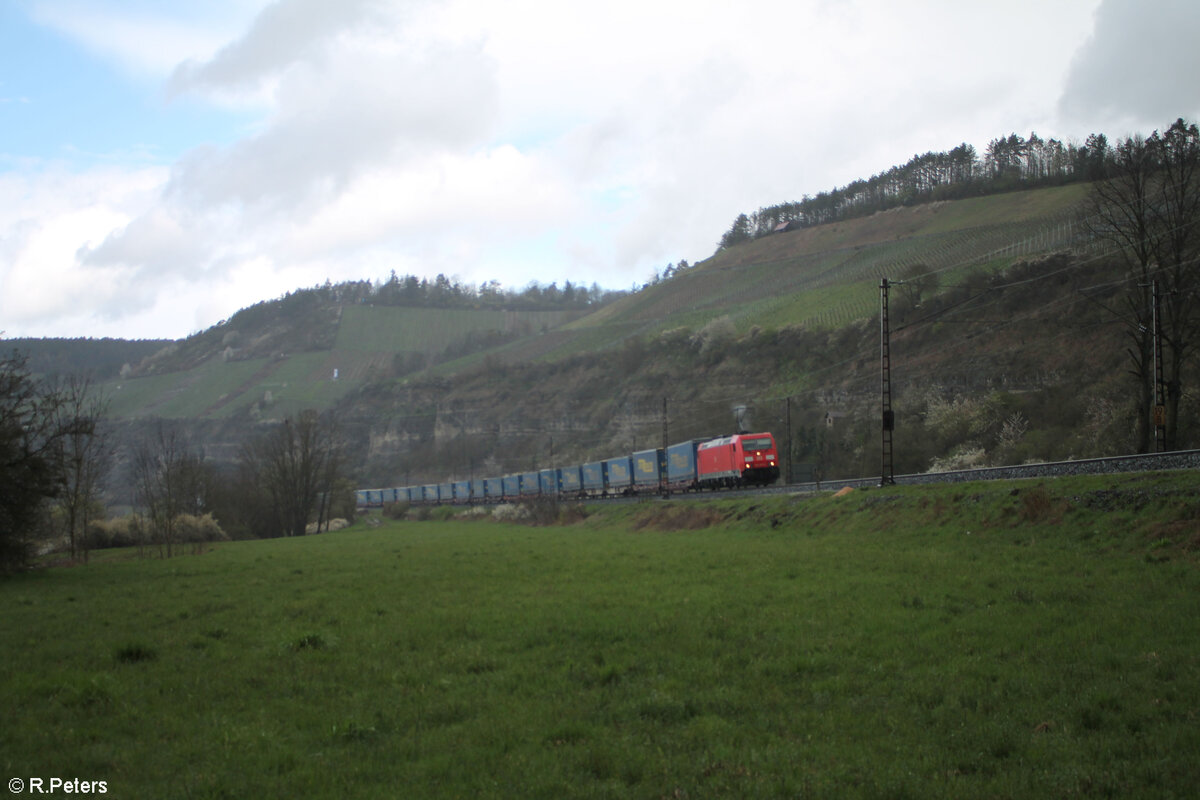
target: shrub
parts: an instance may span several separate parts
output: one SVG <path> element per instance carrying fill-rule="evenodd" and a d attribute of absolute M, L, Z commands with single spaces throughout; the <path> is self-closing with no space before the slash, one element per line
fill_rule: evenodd
<path fill-rule="evenodd" d="M 564 525 L 572 524 L 583 521 L 588 517 L 586 507 L 581 503 L 565 503 L 560 505 L 557 521 L 557 524 Z"/>
<path fill-rule="evenodd" d="M 24 537 L 20 535 L 0 536 L 0 575 L 23 568 L 33 556 L 33 548 L 30 542 Z"/>
<path fill-rule="evenodd" d="M 1049 522 L 1055 524 L 1060 523 L 1065 512 L 1069 510 L 1070 506 L 1065 500 L 1055 498 L 1042 486 L 1038 486 L 1020 493 L 1020 505 L 1019 516 L 1022 521 L 1029 523 Z"/>
<path fill-rule="evenodd" d="M 326 532 L 334 532 L 342 530 L 350 526 L 350 521 L 340 517 L 338 518 L 327 519 L 320 527 L 317 523 L 309 523 L 306 527 L 305 534 L 310 535 Z"/>
<path fill-rule="evenodd" d="M 689 350 L 692 331 L 685 327 L 677 327 L 660 333 L 654 349 L 673 355 L 686 354 Z"/>
<path fill-rule="evenodd" d="M 964 446 L 941 458 L 934 458 L 930 465 L 929 472 L 943 472 L 978 468 L 984 466 L 986 462 L 986 453 L 982 448 L 976 447 Z"/>
<path fill-rule="evenodd" d="M 94 520 L 88 525 L 87 535 L 88 547 L 95 549 L 126 547 L 135 546 L 145 541 L 145 533 L 141 518 L 135 515 L 131 515 L 108 520 Z"/>
<path fill-rule="evenodd" d="M 551 497 L 540 497 L 523 502 L 529 511 L 529 520 L 536 525 L 551 525 L 557 522 L 559 514 L 559 504 L 557 498 Z"/>
<path fill-rule="evenodd" d="M 382 508 L 382 515 L 386 518 L 396 520 L 405 518 L 409 511 L 411 505 L 407 502 L 395 502 L 391 503 L 385 503 Z"/>
<path fill-rule="evenodd" d="M 195 543 L 219 541 L 229 541 L 228 537 L 214 518 L 210 512 L 200 517 L 189 514 L 182 514 L 177 517 L 175 523 L 177 540 L 182 543 Z"/>
<path fill-rule="evenodd" d="M 481 505 L 473 505 L 455 513 L 455 519 L 471 519 L 491 516 L 491 511 L 487 506 Z"/>
<path fill-rule="evenodd" d="M 88 547 L 95 549 L 130 547 L 148 543 L 151 539 L 145 520 L 136 514 L 109 520 L 98 520 L 90 522 L 87 533 Z M 222 541 L 229 541 L 230 537 L 224 531 L 210 512 L 201 516 L 182 514 L 175 519 L 175 541 L 180 544 Z"/>
<path fill-rule="evenodd" d="M 503 504 L 496 507 L 492 513 L 494 520 L 505 522 L 512 522 L 525 521 L 532 518 L 532 513 L 529 507 L 524 504 Z"/>
<path fill-rule="evenodd" d="M 502 504 L 491 511 L 492 517 L 498 521 L 523 523 L 536 526 L 566 525 L 581 521 L 587 518 L 586 508 L 580 503 L 560 503 L 558 499 L 553 497 L 539 497 L 521 501 L 517 504 Z"/>
<path fill-rule="evenodd" d="M 664 531 L 701 530 L 722 523 L 725 519 L 725 515 L 716 509 L 688 504 L 677 506 L 657 506 L 645 513 L 639 515 L 633 526 L 634 530 L 650 529 Z"/>
<path fill-rule="evenodd" d="M 727 314 L 710 321 L 693 337 L 693 341 L 697 343 L 700 355 L 714 362 L 722 357 L 727 347 L 735 341 L 737 336 L 736 326 Z"/>

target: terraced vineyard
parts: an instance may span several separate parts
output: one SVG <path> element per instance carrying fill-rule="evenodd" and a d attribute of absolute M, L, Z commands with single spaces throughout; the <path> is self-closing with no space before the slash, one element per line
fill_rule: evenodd
<path fill-rule="evenodd" d="M 717 317 L 728 316 L 741 333 L 755 326 L 836 328 L 872 315 L 877 307 L 879 278 L 899 276 L 916 264 L 954 276 L 971 268 L 997 269 L 1017 259 L 1068 247 L 1073 242 L 1072 211 L 1086 188 L 1078 185 L 891 210 L 861 219 L 765 237 L 719 253 L 695 266 L 595 311 L 515 311 L 348 305 L 324 316 L 335 329 L 313 340 L 333 343 L 311 351 L 242 359 L 235 350 L 218 352 L 189 370 L 110 382 L 115 417 L 220 418 L 254 409 L 268 417 L 281 417 L 307 407 L 327 408 L 352 390 L 392 371 L 397 361 L 406 364 L 405 371 L 428 365 L 444 377 L 476 366 L 487 356 L 508 364 L 554 360 L 617 348 L 628 339 L 680 328 L 696 331 Z"/>
<path fill-rule="evenodd" d="M 573 324 L 571 329 L 633 321 L 651 324 L 645 330 L 698 326 L 717 315 L 728 314 L 742 331 L 753 325 L 801 324 L 836 327 L 873 313 L 877 306 L 876 288 L 881 277 L 896 277 L 913 265 L 948 271 L 973 266 L 1000 266 L 1017 258 L 1065 248 L 1070 244 L 1076 229 L 1070 223 L 1069 209 L 1079 195 L 1078 186 L 1045 191 L 1061 204 L 1055 212 L 1047 212 L 1044 200 L 1033 204 L 1029 192 L 914 209 L 899 209 L 864 219 L 771 236 L 720 253 L 675 278 L 620 301 L 611 308 Z M 1022 209 L 1038 209 L 1039 216 L 1022 216 Z"/>
<path fill-rule="evenodd" d="M 111 412 L 118 417 L 153 416 L 168 418 L 223 418 L 257 405 L 272 416 L 285 416 L 306 408 L 327 408 L 351 390 L 388 371 L 397 357 L 413 356 L 431 360 L 472 334 L 493 332 L 499 336 L 534 336 L 579 316 L 582 312 L 552 311 L 510 311 L 359 306 L 347 306 L 341 313 L 332 349 L 242 360 L 215 355 L 195 369 L 110 382 L 106 388 L 112 398 Z"/>

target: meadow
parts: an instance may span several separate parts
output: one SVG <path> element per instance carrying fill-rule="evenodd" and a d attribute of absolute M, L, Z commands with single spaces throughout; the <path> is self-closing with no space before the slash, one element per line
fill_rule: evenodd
<path fill-rule="evenodd" d="M 95 553 L 89 566 L 50 566 L 0 582 L 0 643 L 6 658 L 0 681 L 0 763 L 5 777 L 103 780 L 114 797 L 640 797 L 1180 797 L 1192 794 L 1200 777 L 1200 570 L 1200 490 L 1195 472 L 1126 477 L 873 489 L 849 494 L 589 507 L 586 518 L 545 528 L 478 520 L 362 521 L 344 532 L 284 540 L 225 543 L 167 560 L 124 552 Z"/>

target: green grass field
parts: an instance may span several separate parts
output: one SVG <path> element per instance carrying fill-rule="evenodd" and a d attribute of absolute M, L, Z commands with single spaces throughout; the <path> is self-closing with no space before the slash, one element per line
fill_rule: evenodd
<path fill-rule="evenodd" d="M 647 797 L 1184 797 L 1200 780 L 1200 571 L 1200 500 L 1195 473 L 859 491 L 848 495 L 604 507 L 574 525 L 537 528 L 483 521 L 399 522 L 300 539 L 231 543 L 164 561 L 127 552 L 98 553 L 89 566 L 44 568 L 0 583 L 0 643 L 7 663 L 0 677 L 0 761 L 6 777 L 103 779 L 114 797 Z"/>

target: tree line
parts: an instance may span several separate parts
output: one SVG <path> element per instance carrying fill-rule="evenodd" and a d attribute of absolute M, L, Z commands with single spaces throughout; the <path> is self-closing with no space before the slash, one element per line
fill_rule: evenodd
<path fill-rule="evenodd" d="M 602 288 L 594 282 L 589 286 L 565 281 L 561 287 L 555 281 L 546 286 L 534 280 L 521 289 L 506 288 L 494 279 L 478 285 L 463 282 L 439 273 L 433 280 L 413 275 L 399 275 L 393 270 L 387 280 L 378 283 L 366 280 L 331 283 L 287 293 L 279 300 L 262 302 L 238 311 L 228 322 L 249 322 L 258 316 L 274 313 L 283 317 L 315 308 L 336 305 L 363 304 L 448 309 L 486 309 L 519 311 L 595 309 L 622 296 L 627 292 Z"/>
<path fill-rule="evenodd" d="M 161 421 L 153 432 L 134 445 L 131 466 L 136 495 L 135 516 L 144 527 L 143 539 L 168 557 L 189 539 L 180 528 L 191 518 L 213 517 L 218 538 L 268 538 L 305 535 L 310 527 L 322 531 L 335 516 L 353 520 L 355 500 L 351 483 L 346 477 L 346 462 L 342 437 L 335 415 L 308 410 L 273 424 L 243 444 L 235 465 L 221 470 L 178 430 Z"/>
<path fill-rule="evenodd" d="M 29 370 L 37 375 L 86 376 L 93 381 L 102 381 L 118 377 L 123 366 L 151 356 L 169 344 L 169 340 L 135 340 L 75 337 L 71 338 L 23 338 L 6 340 L 7 345 L 18 350 L 26 358 Z"/>
<path fill-rule="evenodd" d="M 1126 327 L 1130 373 L 1137 385 L 1137 451 L 1174 450 L 1180 440 L 1180 405 L 1189 391 L 1195 391 L 1197 347 L 1200 342 L 1200 130 L 1195 123 L 1179 118 L 1163 132 L 1155 131 L 1148 137 L 1138 135 L 1125 138 L 1103 153 L 1102 167 L 1082 211 L 1084 225 L 1094 239 L 1108 246 L 1124 262 L 1126 275 L 1123 307 L 1110 310 Z"/>
<path fill-rule="evenodd" d="M 31 555 L 31 533 L 52 527 L 66 534 L 73 555 L 91 518 L 102 508 L 100 495 L 109 455 L 101 425 L 106 405 L 83 378 L 36 378 L 29 368 L 26 356 L 14 350 L 0 359 L 0 574 L 22 566 Z"/>
<path fill-rule="evenodd" d="M 589 286 L 565 281 L 561 288 L 555 281 L 546 286 L 535 281 L 528 284 L 522 289 L 507 289 L 494 279 L 478 285 L 464 283 L 439 273 L 432 281 L 412 275 L 398 276 L 393 270 L 388 280 L 372 288 L 372 293 L 361 301 L 384 305 L 402 305 L 441 308 L 483 308 L 513 310 L 564 310 L 596 308 L 622 296 L 625 292 L 603 288 L 594 282 Z"/>
<path fill-rule="evenodd" d="M 783 230 L 789 230 L 866 216 L 896 207 L 1052 185 L 1095 180 L 1103 175 L 1113 154 L 1105 134 L 1092 134 L 1080 145 L 1051 138 L 1045 140 L 1033 131 L 1027 138 L 1014 133 L 991 140 L 981 158 L 975 147 L 965 142 L 947 151 L 916 154 L 906 163 L 850 184 L 795 201 L 763 207 L 750 214 L 740 213 L 718 242 L 718 250 Z"/>
<path fill-rule="evenodd" d="M 166 558 L 175 554 L 182 545 L 202 539 L 304 535 L 312 523 L 319 529 L 335 516 L 354 517 L 354 494 L 347 473 L 342 438 L 334 416 L 308 411 L 268 427 L 244 444 L 236 468 L 222 473 L 178 432 L 162 422 L 132 446 L 124 459 L 117 453 L 112 425 L 106 419 L 107 399 L 88 378 L 39 377 L 30 371 L 26 355 L 14 351 L 0 359 L 0 574 L 21 569 L 35 556 L 35 542 L 61 542 L 72 560 L 86 559 L 93 546 L 124 544 L 155 549 Z M 104 492 L 110 471 L 120 462 L 127 462 L 135 486 L 132 516 L 107 524 Z"/>

